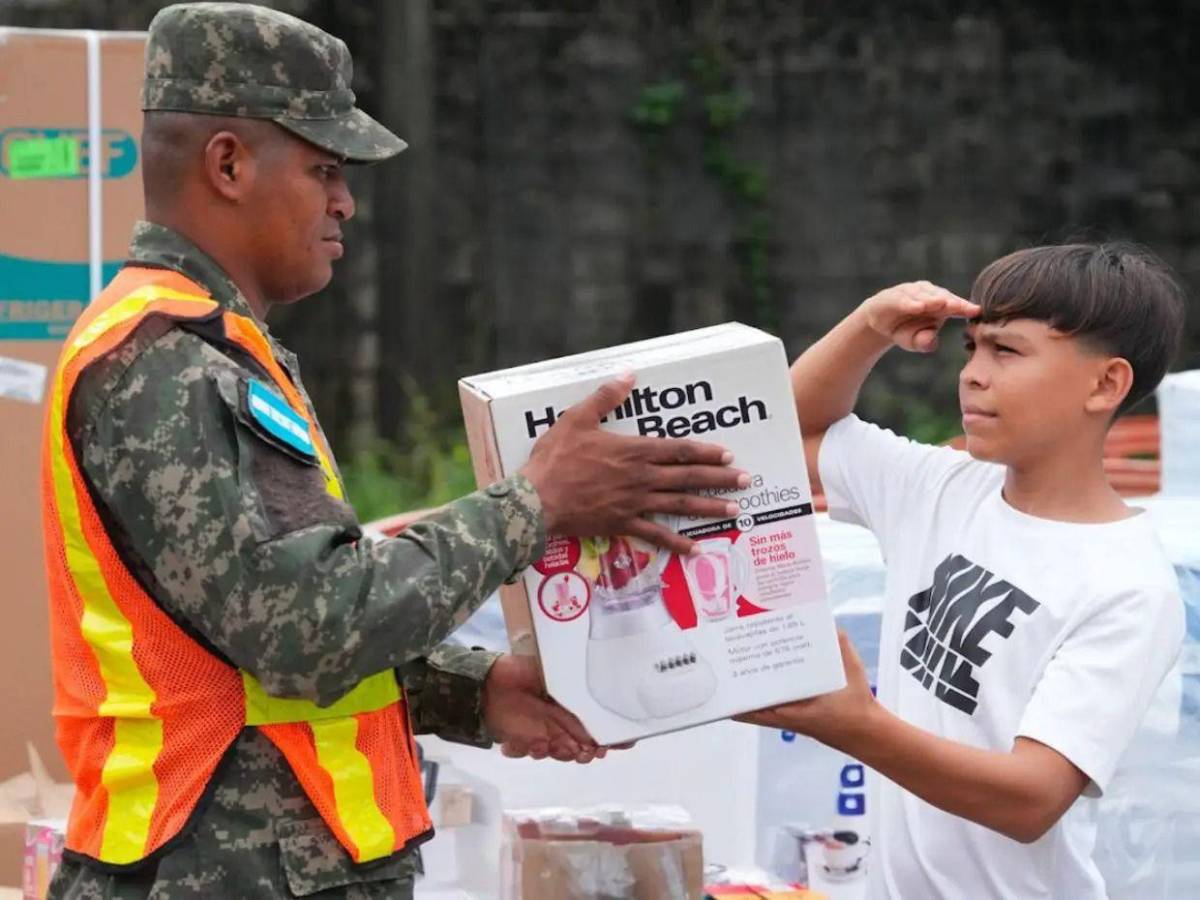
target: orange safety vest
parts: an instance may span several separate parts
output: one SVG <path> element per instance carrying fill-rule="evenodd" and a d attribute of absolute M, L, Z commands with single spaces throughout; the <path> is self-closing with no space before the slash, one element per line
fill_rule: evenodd
<path fill-rule="evenodd" d="M 141 587 L 114 548 L 90 496 L 66 430 L 66 415 L 74 385 L 87 366 L 121 345 L 148 315 L 180 320 L 221 319 L 227 337 L 261 364 L 292 409 L 306 421 L 330 492 L 341 499 L 342 491 L 322 438 L 298 392 L 274 358 L 268 342 L 251 319 L 225 311 L 199 286 L 175 272 L 127 266 L 79 319 L 66 342 L 54 380 L 44 436 L 43 498 L 58 741 L 77 788 L 68 824 L 66 848 L 107 864 L 127 867 L 144 860 L 185 829 L 218 764 L 243 727 L 256 726 L 279 748 L 329 828 L 357 862 L 382 858 L 432 835 L 405 698 L 391 670 L 367 678 L 334 704 L 322 708 L 307 700 L 269 697 L 253 676 L 219 659 L 179 627 Z"/>

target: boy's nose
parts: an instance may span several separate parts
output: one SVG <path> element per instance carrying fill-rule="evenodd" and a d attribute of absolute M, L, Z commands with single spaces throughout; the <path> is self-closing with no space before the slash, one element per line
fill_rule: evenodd
<path fill-rule="evenodd" d="M 987 386 L 987 374 L 984 368 L 976 359 L 973 359 L 966 363 L 960 373 L 959 381 L 961 386 L 966 386 L 979 388 Z"/>

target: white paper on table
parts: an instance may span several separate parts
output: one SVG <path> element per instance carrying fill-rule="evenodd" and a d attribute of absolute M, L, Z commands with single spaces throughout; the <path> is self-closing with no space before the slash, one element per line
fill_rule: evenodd
<path fill-rule="evenodd" d="M 39 405 L 43 398 L 47 372 L 47 366 L 9 357 L 0 357 L 0 396 Z"/>
<path fill-rule="evenodd" d="M 74 784 L 56 782 L 49 774 L 36 749 L 32 744 L 27 744 L 30 770 L 0 782 L 0 824 L 26 823 L 35 819 L 65 820 L 69 812 L 74 792 Z"/>

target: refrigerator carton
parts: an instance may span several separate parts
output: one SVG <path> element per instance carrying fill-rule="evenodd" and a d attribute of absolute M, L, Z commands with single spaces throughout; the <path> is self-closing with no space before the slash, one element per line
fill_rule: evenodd
<path fill-rule="evenodd" d="M 5 628 L 0 631 L 0 680 L 23 687 L 10 693 L 5 705 L 7 733 L 32 740 L 58 776 L 65 772 L 53 746 L 52 697 L 40 503 L 40 453 L 45 399 L 62 342 L 79 313 L 116 272 L 125 257 L 131 230 L 143 207 L 138 144 L 141 132 L 140 96 L 145 37 L 143 33 L 0 28 L 0 266 L 0 469 L 7 474 L 0 484 L 0 565 L 5 577 Z M 24 741 L 0 741 L 0 779 L 25 769 Z"/>

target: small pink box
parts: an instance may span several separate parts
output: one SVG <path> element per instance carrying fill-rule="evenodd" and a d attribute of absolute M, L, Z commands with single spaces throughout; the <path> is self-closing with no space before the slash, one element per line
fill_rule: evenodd
<path fill-rule="evenodd" d="M 23 900 L 45 900 L 50 882 L 62 859 L 66 822 L 60 819 L 37 819 L 26 823 L 23 875 Z"/>

